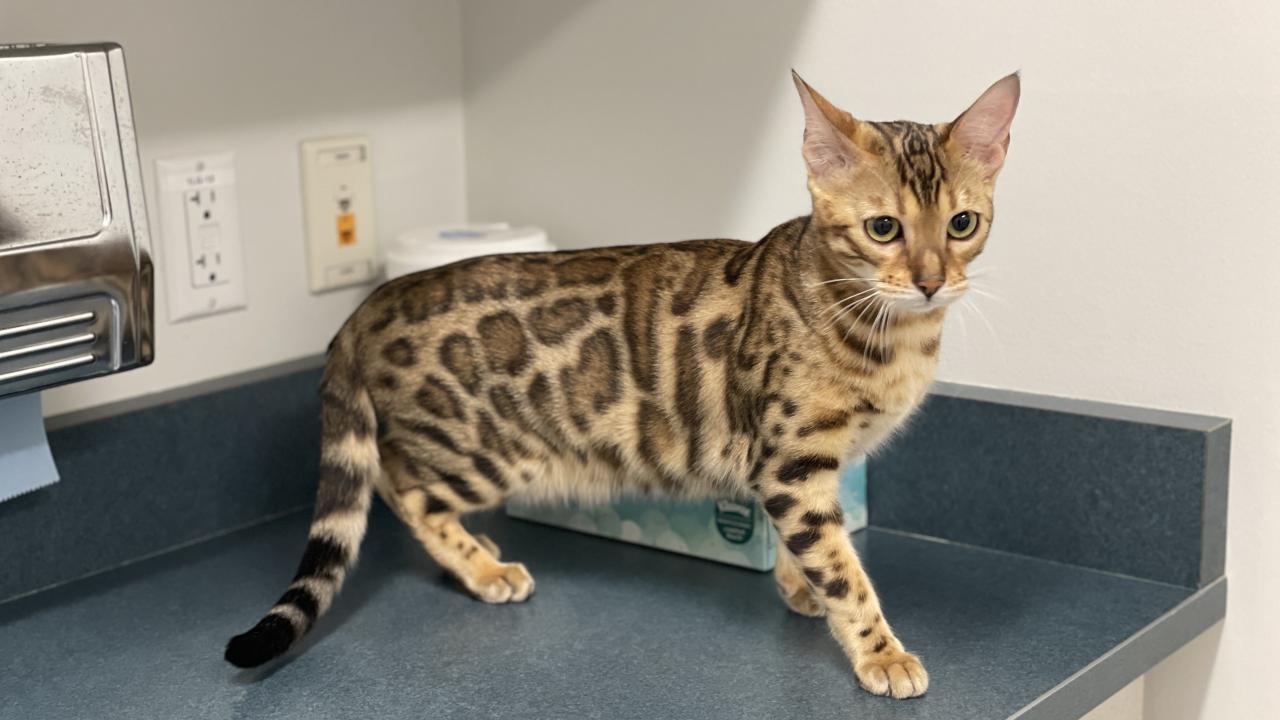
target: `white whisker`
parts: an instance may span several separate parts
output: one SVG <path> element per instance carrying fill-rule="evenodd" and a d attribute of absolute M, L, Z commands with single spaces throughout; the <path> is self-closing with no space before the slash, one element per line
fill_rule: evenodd
<path fill-rule="evenodd" d="M 855 306 L 868 297 L 875 295 L 873 290 L 855 294 L 842 299 L 833 304 L 822 311 L 819 316 L 825 315 L 832 312 L 839 312 L 835 317 L 836 319 L 845 312 L 850 307 Z M 843 305 L 844 303 L 852 301 L 849 305 Z"/>
<path fill-rule="evenodd" d="M 887 311 L 883 321 L 880 333 L 880 339 L 879 346 L 882 358 L 888 350 L 889 338 L 889 329 L 895 314 L 894 306 L 890 304 L 887 307 Z"/>
<path fill-rule="evenodd" d="M 1007 357 L 1005 350 L 995 329 L 982 310 L 973 302 L 971 298 L 965 298 L 965 303 L 977 314 L 980 319 L 986 326 L 1001 356 L 1001 363 L 1007 369 L 1008 364 Z"/>
<path fill-rule="evenodd" d="M 845 297 L 833 303 L 824 310 L 824 312 L 828 312 L 835 308 L 842 306 L 844 303 L 864 297 L 876 293 L 875 289 L 868 289 Z"/>
<path fill-rule="evenodd" d="M 853 282 L 857 281 L 868 282 L 875 282 L 867 278 L 857 277 L 850 277 L 848 278 L 837 278 L 806 285 L 805 287 L 816 287 L 824 285 L 842 282 Z"/>
<path fill-rule="evenodd" d="M 849 326 L 846 330 L 841 342 L 847 341 L 849 335 L 861 321 L 862 319 L 871 308 L 876 307 L 876 305 L 872 304 L 864 308 Z"/>
<path fill-rule="evenodd" d="M 981 296 L 1000 302 L 1004 302 L 1004 299 L 990 292 L 975 286 L 971 285 L 967 289 Z"/>
<path fill-rule="evenodd" d="M 870 334 L 865 338 L 864 338 L 861 344 L 863 348 L 862 356 L 860 359 L 860 365 L 864 368 L 868 367 L 869 360 L 867 356 Z M 884 304 L 878 304 L 875 306 L 876 310 L 872 315 L 871 328 L 874 328 L 874 324 L 875 320 L 883 310 Z"/>
<path fill-rule="evenodd" d="M 958 313 L 957 311 L 956 316 L 961 325 L 961 332 L 964 337 L 962 347 L 964 348 L 963 353 L 964 358 L 968 360 L 969 354 L 969 333 L 967 327 L 967 321 L 963 313 L 958 310 L 965 310 L 964 303 L 957 303 Z"/>
<path fill-rule="evenodd" d="M 870 359 L 869 354 L 873 345 L 876 329 L 890 306 L 886 303 L 882 303 L 879 308 L 872 323 L 872 328 L 867 340 L 864 344 L 863 359 L 863 367 L 869 367 Z"/>
<path fill-rule="evenodd" d="M 824 328 L 828 328 L 840 321 L 841 316 L 843 316 L 851 310 L 870 300 L 876 299 L 875 295 L 869 295 L 853 301 L 841 308 L 836 314 L 831 316 Z"/>
<path fill-rule="evenodd" d="M 873 295 L 861 299 L 851 304 L 844 309 L 837 315 L 833 317 L 823 329 L 827 329 L 835 326 L 841 317 L 855 309 L 861 305 L 875 301 L 876 297 Z"/>

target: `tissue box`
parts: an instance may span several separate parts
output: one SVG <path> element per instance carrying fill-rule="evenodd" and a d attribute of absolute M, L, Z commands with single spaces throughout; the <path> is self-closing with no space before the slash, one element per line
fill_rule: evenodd
<path fill-rule="evenodd" d="M 539 505 L 512 498 L 507 505 L 508 516 L 757 570 L 768 571 L 774 567 L 777 535 L 758 502 L 746 503 L 730 499 L 695 501 L 648 499 L 626 499 L 606 504 L 584 505 Z M 867 526 L 866 471 L 865 460 L 860 458 L 847 464 L 841 477 L 840 500 L 844 513 L 844 530 L 849 533 Z"/>

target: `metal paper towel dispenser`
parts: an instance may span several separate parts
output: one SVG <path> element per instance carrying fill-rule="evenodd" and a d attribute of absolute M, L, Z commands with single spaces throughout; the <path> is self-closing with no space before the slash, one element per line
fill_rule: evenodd
<path fill-rule="evenodd" d="M 153 356 L 153 277 L 147 221 L 122 47 L 109 43 L 88 45 L 0 45 L 0 398 L 149 364 Z"/>

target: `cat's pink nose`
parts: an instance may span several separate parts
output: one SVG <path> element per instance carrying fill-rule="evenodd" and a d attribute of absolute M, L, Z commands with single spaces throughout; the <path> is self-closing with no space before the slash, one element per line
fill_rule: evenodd
<path fill-rule="evenodd" d="M 916 280 L 915 284 L 925 296 L 928 300 L 944 285 L 944 280 L 941 278 L 934 277 L 924 279 Z"/>

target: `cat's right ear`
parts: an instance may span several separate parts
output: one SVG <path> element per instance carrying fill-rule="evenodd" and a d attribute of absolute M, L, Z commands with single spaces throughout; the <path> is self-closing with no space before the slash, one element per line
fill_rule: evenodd
<path fill-rule="evenodd" d="M 855 130 L 857 121 L 846 112 L 837 108 L 814 90 L 793 70 L 792 75 L 805 113 L 805 126 L 803 144 L 803 153 L 810 175 L 815 178 L 827 177 L 834 173 L 851 169 L 858 161 L 859 152 L 845 132 Z"/>
<path fill-rule="evenodd" d="M 1002 167 L 1010 143 L 1010 127 L 1017 109 L 1020 95 L 1020 76 L 1015 72 L 998 81 L 985 91 L 981 97 L 952 123 L 948 132 L 948 145 L 961 156 L 975 160 L 985 169 L 987 180 L 992 180 Z"/>

